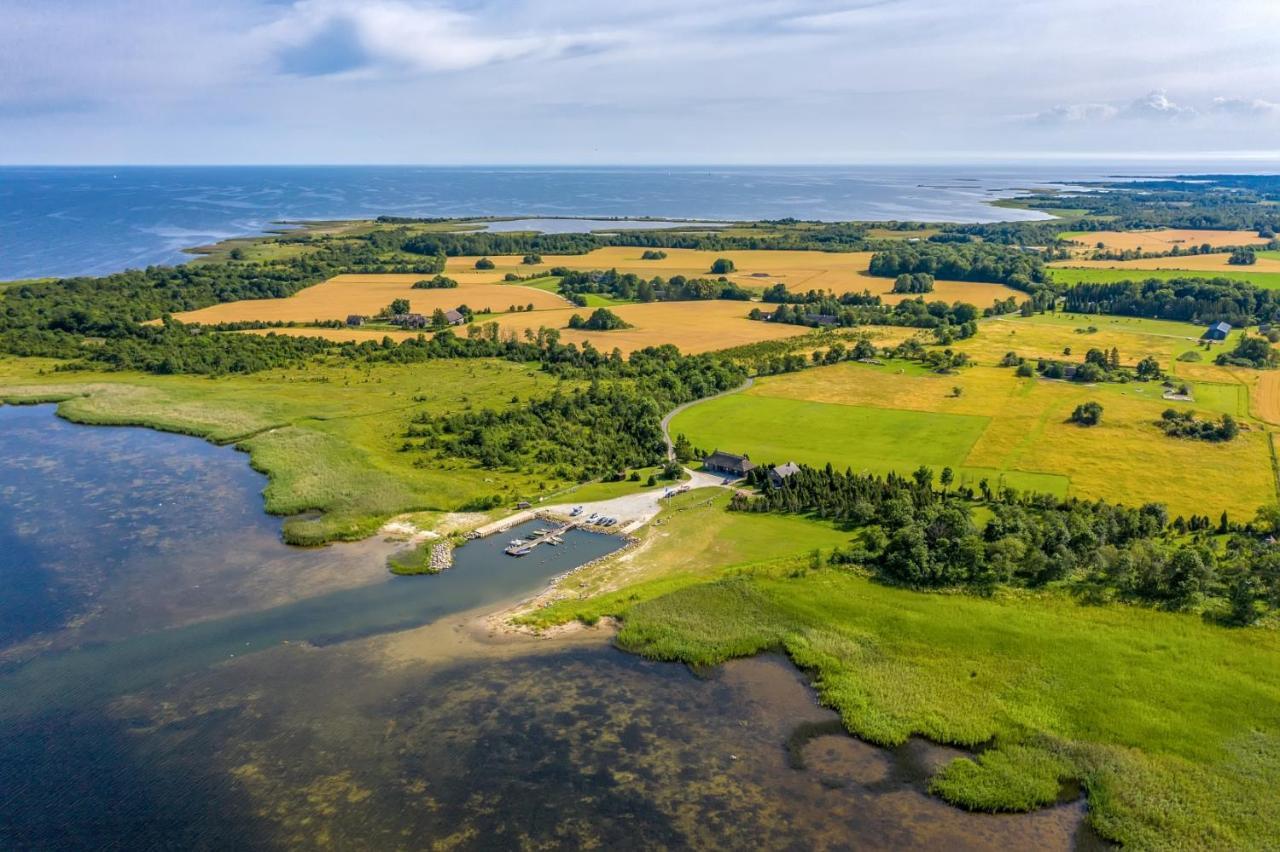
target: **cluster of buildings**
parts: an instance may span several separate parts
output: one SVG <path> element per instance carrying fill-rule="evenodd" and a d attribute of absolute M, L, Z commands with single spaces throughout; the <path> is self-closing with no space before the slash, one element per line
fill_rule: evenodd
<path fill-rule="evenodd" d="M 387 323 L 407 329 L 424 329 L 433 326 L 432 317 L 419 313 L 405 313 L 392 315 L 386 318 Z M 443 312 L 447 326 L 459 326 L 466 322 L 466 315 L 458 309 L 450 309 Z M 367 316 L 356 314 L 347 316 L 346 323 L 348 327 L 360 327 L 370 320 Z"/>
<path fill-rule="evenodd" d="M 727 477 L 742 478 L 757 467 L 746 454 L 740 455 L 717 450 L 703 458 L 703 470 Z M 800 466 L 792 460 L 768 470 L 769 481 L 775 487 L 781 487 L 787 478 L 799 472 Z"/>

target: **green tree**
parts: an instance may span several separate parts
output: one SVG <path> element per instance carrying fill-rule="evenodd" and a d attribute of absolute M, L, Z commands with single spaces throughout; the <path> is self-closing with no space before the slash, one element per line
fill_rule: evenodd
<path fill-rule="evenodd" d="M 409 313 L 411 309 L 409 299 L 397 298 L 392 301 L 386 310 L 387 315 L 401 315 Z"/>
<path fill-rule="evenodd" d="M 735 271 L 735 265 L 733 261 L 727 258 L 718 258 L 713 263 L 710 269 L 710 274 L 721 275 L 726 275 Z"/>
<path fill-rule="evenodd" d="M 476 270 L 491 270 L 495 268 L 495 264 L 489 257 L 481 257 L 474 264 Z"/>

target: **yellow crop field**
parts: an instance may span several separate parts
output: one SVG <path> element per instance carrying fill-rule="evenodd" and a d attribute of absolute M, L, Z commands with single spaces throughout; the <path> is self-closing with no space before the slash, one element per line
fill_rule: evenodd
<path fill-rule="evenodd" d="M 983 322 L 979 336 L 955 343 L 954 348 L 967 352 L 981 365 L 997 364 L 1005 354 L 1012 351 L 1025 358 L 1041 358 L 1079 363 L 1089 349 L 1119 350 L 1121 363 L 1131 366 L 1146 357 L 1155 357 L 1166 370 L 1172 370 L 1177 354 L 1197 347 L 1197 327 L 1189 325 L 1181 326 L 1182 333 L 1149 331 L 1147 321 L 1105 316 L 1093 316 L 1053 321 L 1038 317 L 1031 321 L 1015 318 L 996 318 Z M 1090 326 L 1098 330 L 1089 333 Z"/>
<path fill-rule="evenodd" d="M 761 322 L 746 319 L 751 304 L 739 301 L 695 301 L 620 305 L 610 309 L 634 327 L 605 332 L 573 330 L 567 327 L 569 318 L 576 313 L 585 317 L 592 309 L 574 308 L 511 313 L 492 316 L 476 315 L 474 325 L 496 322 L 504 334 L 524 337 L 525 331 L 536 332 L 541 326 L 560 330 L 561 342 L 581 345 L 588 340 L 598 349 L 609 352 L 616 347 L 626 354 L 641 348 L 671 343 L 684 352 L 693 354 L 729 348 L 755 342 L 801 335 L 811 330 L 805 327 Z M 386 336 L 398 341 L 415 337 L 420 332 L 392 331 L 373 329 L 298 328 L 257 329 L 246 333 L 317 337 L 344 342 L 380 341 Z M 870 330 L 878 345 L 893 345 L 915 330 L 874 328 Z M 455 334 L 466 335 L 466 328 L 457 328 Z"/>
<path fill-rule="evenodd" d="M 641 259 L 644 248 L 608 247 L 580 255 L 547 255 L 539 265 L 525 265 L 519 256 L 493 256 L 494 270 L 474 270 L 476 257 L 449 257 L 445 273 L 463 283 L 491 283 L 501 281 L 507 273 L 526 275 L 561 267 L 578 270 L 615 269 L 647 277 L 662 276 L 708 277 L 712 262 L 722 257 L 732 260 L 737 270 L 725 277 L 745 288 L 759 290 L 778 282 L 786 284 L 793 292 L 824 288 L 840 294 L 868 290 L 883 297 L 888 304 L 910 297 L 891 294 L 892 280 L 868 275 L 872 252 L 831 253 L 810 251 L 752 250 L 722 252 L 682 249 L 665 249 L 667 257 L 661 260 L 648 261 Z M 962 301 L 986 308 L 994 301 L 1022 295 L 1001 285 L 969 282 L 939 281 L 927 300 Z"/>
<path fill-rule="evenodd" d="M 1009 472 L 1052 474 L 1068 478 L 1070 494 L 1084 498 L 1101 498 L 1133 504 L 1149 501 L 1166 503 L 1174 515 L 1226 510 L 1236 518 L 1249 518 L 1260 505 L 1277 499 L 1270 458 L 1270 435 L 1259 426 L 1247 426 L 1235 442 L 1217 444 L 1166 437 L 1154 424 L 1168 406 L 1157 383 L 1086 385 L 1032 378 L 1017 378 L 1010 368 L 976 367 L 951 375 L 911 374 L 853 364 L 842 364 L 759 381 L 747 394 L 885 410 L 886 416 L 901 410 L 988 418 L 988 422 L 962 462 L 965 467 Z M 1075 406 L 1093 399 L 1104 406 L 1102 423 L 1087 429 L 1066 422 Z M 1217 417 L 1218 412 L 1200 410 L 1202 417 Z"/>
<path fill-rule="evenodd" d="M 509 306 L 534 304 L 535 309 L 562 308 L 567 302 L 555 293 L 514 284 L 478 284 L 460 281 L 460 287 L 451 289 L 412 289 L 412 283 L 429 276 L 417 274 L 343 274 L 303 290 L 287 298 L 246 300 L 224 303 L 175 315 L 180 321 L 206 324 L 252 320 L 306 322 L 316 320 L 344 319 L 350 314 L 373 315 L 385 308 L 394 299 L 407 297 L 414 312 L 429 314 L 437 308 L 450 309 L 464 303 L 474 310 L 506 311 Z"/>
<path fill-rule="evenodd" d="M 1201 229 L 1157 229 L 1159 230 L 1076 232 L 1067 233 L 1062 236 L 1090 249 L 1101 243 L 1105 248 L 1115 250 L 1141 250 L 1149 252 L 1168 252 L 1176 246 L 1183 248 L 1205 244 L 1215 247 L 1266 244 L 1269 240 L 1258 236 L 1254 231 L 1205 230 Z"/>
<path fill-rule="evenodd" d="M 760 341 L 796 336 L 811 331 L 805 327 L 754 321 L 747 318 L 751 304 L 739 301 L 694 301 L 619 305 L 609 309 L 634 327 L 604 332 L 567 329 L 568 319 L 575 313 L 586 317 L 591 310 L 581 308 L 509 314 L 493 318 L 504 331 L 523 335 L 526 329 L 534 331 L 543 326 L 561 330 L 561 342 L 581 344 L 589 340 L 598 350 L 609 351 L 618 347 L 624 354 L 642 348 L 670 343 L 687 353 L 698 353 L 723 349 Z M 481 316 L 475 321 L 483 323 L 491 320 Z"/>
<path fill-rule="evenodd" d="M 1125 261 L 1087 260 L 1058 261 L 1048 265 L 1052 267 L 1097 268 L 1143 270 L 1184 270 L 1202 272 L 1280 272 L 1280 260 L 1268 257 L 1258 257 L 1255 263 L 1247 266 L 1233 265 L 1228 263 L 1229 253 L 1206 254 L 1171 257 L 1143 258 Z"/>

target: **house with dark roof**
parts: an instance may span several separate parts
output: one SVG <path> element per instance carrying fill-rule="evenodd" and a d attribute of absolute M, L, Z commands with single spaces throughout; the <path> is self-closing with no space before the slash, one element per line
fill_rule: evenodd
<path fill-rule="evenodd" d="M 737 455 L 716 450 L 703 459 L 703 469 L 709 472 L 737 477 L 744 476 L 756 467 L 749 459 L 747 455 Z"/>
<path fill-rule="evenodd" d="M 1230 334 L 1232 327 L 1229 323 L 1223 322 L 1218 322 L 1210 325 L 1207 330 L 1203 333 L 1201 339 L 1219 341 L 1225 340 Z"/>
<path fill-rule="evenodd" d="M 400 326 L 406 328 L 425 328 L 428 324 L 428 318 L 424 315 L 419 313 L 396 314 L 388 318 L 389 324 Z"/>
<path fill-rule="evenodd" d="M 355 314 L 350 314 L 346 319 L 346 325 L 353 327 L 358 327 L 363 325 L 366 319 L 363 315 Z"/>
<path fill-rule="evenodd" d="M 790 460 L 786 464 L 772 468 L 768 473 L 768 477 L 771 484 L 776 488 L 781 488 L 784 484 L 786 479 L 799 472 L 800 468 L 798 464 Z"/>
<path fill-rule="evenodd" d="M 805 313 L 803 319 L 805 324 L 817 327 L 833 327 L 839 324 L 839 320 L 837 316 L 828 314 L 823 314 Z"/>

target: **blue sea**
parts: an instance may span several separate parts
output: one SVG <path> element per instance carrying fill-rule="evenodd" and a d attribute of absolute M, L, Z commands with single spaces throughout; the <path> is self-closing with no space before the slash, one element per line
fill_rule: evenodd
<path fill-rule="evenodd" d="M 540 220 L 538 227 L 549 230 L 587 230 L 601 226 L 590 218 L 643 217 L 708 220 L 798 219 L 815 220 L 1008 221 L 1046 218 L 1037 212 L 993 207 L 991 202 L 1037 188 L 1058 187 L 1120 175 L 1170 174 L 1188 171 L 1188 165 L 1055 164 L 803 167 L 428 167 L 422 166 L 0 167 L 0 279 L 95 274 L 189 259 L 184 249 L 231 237 L 261 234 L 279 221 L 404 216 L 513 216 Z M 1241 171 L 1240 166 L 1198 164 L 1192 170 Z M 550 221 L 558 217 L 581 218 L 580 222 Z"/>
<path fill-rule="evenodd" d="M 756 167 L 752 168 L 564 167 L 226 167 L 0 167 L 0 279 L 96 274 L 188 259 L 183 249 L 231 237 L 259 234 L 280 220 L 355 218 L 381 216 L 657 217 L 709 220 L 765 219 L 983 221 L 1042 218 L 1039 214 L 993 207 L 990 202 L 1027 188 L 1050 186 L 1063 179 L 1102 177 L 1105 171 L 1055 167 Z"/>

